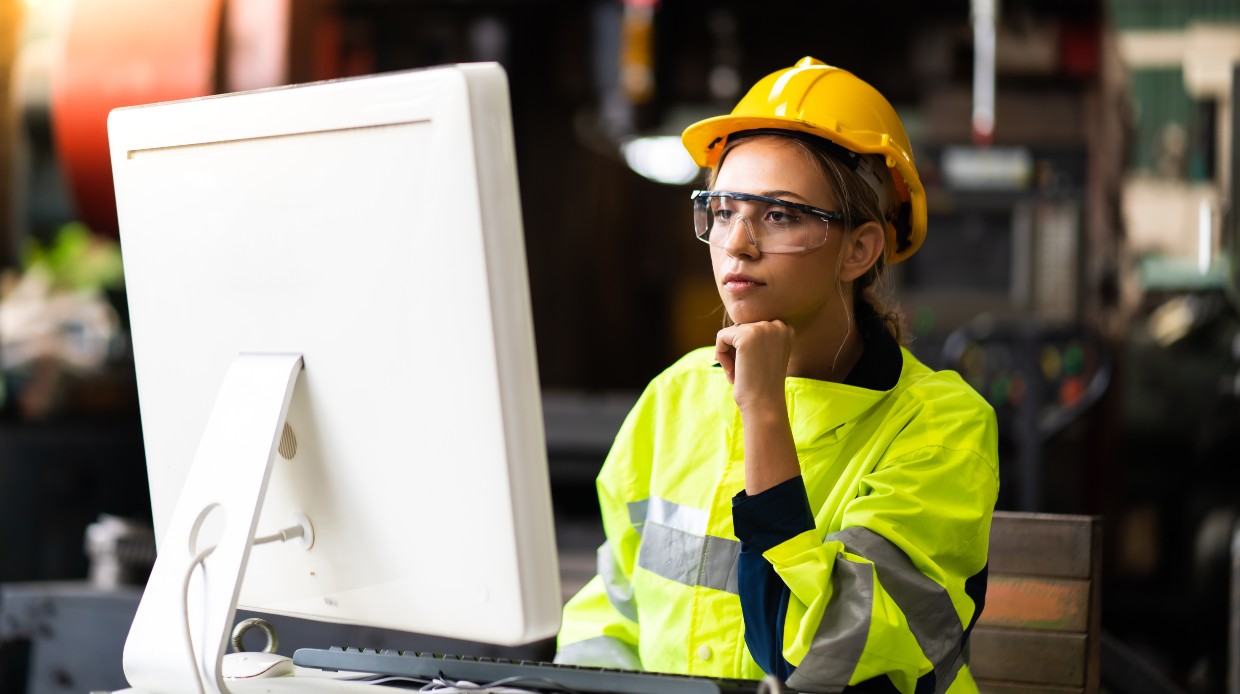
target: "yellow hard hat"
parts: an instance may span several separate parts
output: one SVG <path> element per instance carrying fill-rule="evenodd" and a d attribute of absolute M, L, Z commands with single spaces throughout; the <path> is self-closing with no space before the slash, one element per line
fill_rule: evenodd
<path fill-rule="evenodd" d="M 706 119 L 689 126 L 682 135 L 682 142 L 698 166 L 709 168 L 716 166 L 728 136 L 745 131 L 771 129 L 800 132 L 827 140 L 857 154 L 876 154 L 884 158 L 900 202 L 894 216 L 886 225 L 886 256 L 889 263 L 899 262 L 912 255 L 921 245 L 926 235 L 927 217 L 925 193 L 915 167 L 910 141 L 893 107 L 875 88 L 846 70 L 828 65 L 811 57 L 804 57 L 795 66 L 769 74 L 752 87 L 730 114 Z"/>

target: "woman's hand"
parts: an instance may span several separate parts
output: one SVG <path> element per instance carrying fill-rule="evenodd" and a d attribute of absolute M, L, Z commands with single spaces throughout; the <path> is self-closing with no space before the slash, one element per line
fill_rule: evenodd
<path fill-rule="evenodd" d="M 780 320 L 733 325 L 717 333 L 715 357 L 724 370 L 730 383 L 734 385 L 734 397 L 743 414 L 750 408 L 774 407 L 785 411 L 784 385 L 794 338 L 794 330 Z"/>
<path fill-rule="evenodd" d="M 744 430 L 746 492 L 752 496 L 801 473 L 790 426 L 785 395 L 785 381 L 794 338 L 794 330 L 781 321 L 765 321 L 731 326 L 720 331 L 717 335 L 715 356 L 734 388 L 734 397 L 740 411 Z"/>

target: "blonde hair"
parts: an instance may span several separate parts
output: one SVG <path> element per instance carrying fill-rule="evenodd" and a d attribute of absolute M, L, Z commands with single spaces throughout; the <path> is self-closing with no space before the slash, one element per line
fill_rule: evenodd
<path fill-rule="evenodd" d="M 739 143 L 761 137 L 771 137 L 797 146 L 818 169 L 835 193 L 844 218 L 843 227 L 850 231 L 867 222 L 876 222 L 885 229 L 893 212 L 882 210 L 876 192 L 851 168 L 824 149 L 800 138 L 766 132 L 742 138 L 729 138 L 715 167 L 708 173 L 707 186 L 713 190 L 718 173 L 730 150 Z M 861 302 L 869 306 L 880 319 L 887 331 L 898 344 L 904 344 L 904 332 L 902 319 L 886 286 L 887 266 L 884 253 L 864 274 L 853 281 L 854 315 Z M 724 310 L 724 325 L 730 325 L 730 318 Z"/>

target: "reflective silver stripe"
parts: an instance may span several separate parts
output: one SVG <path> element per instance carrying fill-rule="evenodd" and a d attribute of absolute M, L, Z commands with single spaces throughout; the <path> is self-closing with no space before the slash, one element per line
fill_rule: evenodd
<path fill-rule="evenodd" d="M 739 594 L 738 566 L 740 551 L 740 541 L 707 535 L 705 544 L 698 584 L 734 594 Z"/>
<path fill-rule="evenodd" d="M 740 542 L 730 539 L 697 535 L 652 521 L 647 524 L 638 557 L 638 566 L 664 578 L 689 586 L 702 586 L 739 594 L 736 571 L 740 550 Z"/>
<path fill-rule="evenodd" d="M 954 681 L 962 668 L 966 662 L 966 656 L 963 648 L 956 656 L 946 670 L 946 678 L 940 678 L 946 681 L 937 683 L 936 687 L 936 691 L 946 691 Z M 936 669 L 936 677 L 938 673 Z"/>
<path fill-rule="evenodd" d="M 959 667 L 954 665 L 960 653 L 964 630 L 949 594 L 945 588 L 917 569 L 907 555 L 894 544 L 877 533 L 863 527 L 850 527 L 831 535 L 826 539 L 841 541 L 849 552 L 859 555 L 873 562 L 879 581 L 907 618 L 909 628 L 925 655 L 934 665 L 936 692 L 945 691 L 955 678 Z"/>
<path fill-rule="evenodd" d="M 598 549 L 597 558 L 597 570 L 599 575 L 603 580 L 609 602 L 616 611 L 626 618 L 634 622 L 638 621 L 636 605 L 632 586 L 627 576 L 618 569 L 609 541 L 605 541 Z"/>
<path fill-rule="evenodd" d="M 598 667 L 605 667 L 632 670 L 641 670 L 640 658 L 634 646 L 614 637 L 602 635 L 563 646 L 554 657 L 554 663 Z"/>
<path fill-rule="evenodd" d="M 791 689 L 813 691 L 840 691 L 847 685 L 864 651 L 870 628 L 874 589 L 873 570 L 870 565 L 853 562 L 841 556 L 835 562 L 831 576 L 835 597 L 828 604 L 808 652 L 786 683 Z"/>
<path fill-rule="evenodd" d="M 657 523 L 695 535 L 705 536 L 709 518 L 708 511 L 678 504 L 653 496 L 649 501 L 649 510 L 646 519 L 648 523 Z"/>
<path fill-rule="evenodd" d="M 631 524 L 640 536 L 642 533 L 642 529 L 647 517 L 649 500 L 647 499 L 627 503 Z"/>
<path fill-rule="evenodd" d="M 654 523 L 650 523 L 646 526 L 638 556 L 637 564 L 644 569 L 670 580 L 689 585 L 695 585 L 698 572 L 698 564 L 705 542 L 705 538 Z"/>

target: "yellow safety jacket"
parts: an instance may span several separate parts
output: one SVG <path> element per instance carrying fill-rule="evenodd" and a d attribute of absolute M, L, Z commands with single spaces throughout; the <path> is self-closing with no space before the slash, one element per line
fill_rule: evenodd
<path fill-rule="evenodd" d="M 977 691 L 964 660 L 964 643 L 983 606 L 990 521 L 998 490 L 997 430 L 993 409 L 952 371 L 934 372 L 901 347 L 902 364 L 897 385 L 887 392 L 791 376 L 786 381 L 787 406 L 814 526 L 761 553 L 789 589 L 782 621 L 782 657 L 794 668 L 787 686 L 801 691 L 839 691 L 849 685 L 881 683 L 900 692 Z M 650 383 L 625 421 L 596 481 L 607 542 L 598 551 L 598 574 L 565 606 L 557 662 L 729 678 L 761 679 L 765 674 L 747 648 L 736 572 L 742 545 L 733 530 L 733 497 L 744 488 L 744 442 L 740 415 L 724 373 L 714 364 L 712 347 L 691 352 Z"/>

